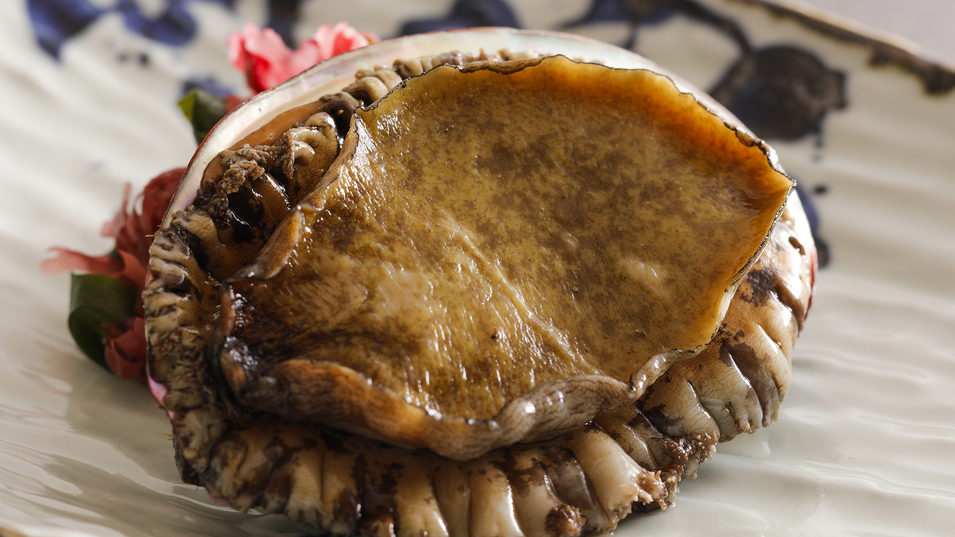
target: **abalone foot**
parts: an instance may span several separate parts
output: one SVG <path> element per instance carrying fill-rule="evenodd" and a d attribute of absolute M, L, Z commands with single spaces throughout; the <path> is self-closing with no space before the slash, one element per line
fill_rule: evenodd
<path fill-rule="evenodd" d="M 512 447 L 464 462 L 447 460 L 425 450 L 405 451 L 323 427 L 307 427 L 260 420 L 233 428 L 211 449 L 206 471 L 196 473 L 201 485 L 239 510 L 261 507 L 318 530 L 337 535 L 402 535 L 407 534 L 493 536 L 575 536 L 611 531 L 629 512 L 668 506 L 687 467 L 694 466 L 709 455 L 714 440 L 692 442 L 673 439 L 662 434 L 640 413 L 627 422 L 615 422 L 609 432 L 594 424 L 552 442 Z"/>

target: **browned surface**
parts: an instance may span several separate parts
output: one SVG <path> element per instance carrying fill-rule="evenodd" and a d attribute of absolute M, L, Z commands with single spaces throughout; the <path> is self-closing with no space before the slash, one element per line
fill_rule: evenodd
<path fill-rule="evenodd" d="M 693 349 L 710 341 L 736 278 L 765 238 L 791 182 L 770 167 L 760 148 L 748 144 L 665 79 L 645 71 L 617 71 L 556 58 L 506 76 L 487 69 L 466 73 L 447 67 L 413 80 L 355 120 L 337 178 L 311 196 L 293 225 L 305 224 L 292 251 L 288 240 L 264 253 L 261 266 L 286 264 L 271 280 L 237 279 L 223 302 L 232 315 L 223 362 L 231 384 L 241 394 L 246 383 L 266 376 L 278 393 L 292 385 L 324 386 L 320 397 L 343 401 L 326 409 L 330 420 L 345 418 L 361 400 L 330 382 L 341 375 L 334 367 L 354 370 L 370 389 L 382 388 L 431 415 L 494 418 L 506 403 L 549 382 L 581 375 L 605 375 L 624 383 L 651 356 L 674 348 Z"/>

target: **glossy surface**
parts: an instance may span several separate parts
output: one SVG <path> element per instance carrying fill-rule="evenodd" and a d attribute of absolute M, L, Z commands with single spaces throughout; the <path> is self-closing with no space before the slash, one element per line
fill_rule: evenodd
<path fill-rule="evenodd" d="M 339 55 L 271 90 L 260 93 L 239 107 L 246 113 L 232 114 L 224 118 L 191 158 L 190 165 L 179 192 L 171 207 L 177 210 L 183 209 L 191 203 L 202 176 L 208 166 L 215 167 L 215 159 L 219 152 L 256 131 L 272 119 L 272 115 L 258 114 L 266 109 L 276 115 L 313 102 L 320 96 L 337 92 L 354 81 L 356 71 L 372 69 L 377 65 L 391 65 L 396 59 L 412 59 L 449 52 L 448 41 L 425 33 L 389 40 L 377 46 L 371 55 L 360 49 Z M 650 68 L 666 73 L 647 59 L 585 36 L 578 36 L 577 42 L 570 42 L 562 35 L 534 32 L 518 33 L 492 28 L 479 28 L 473 31 L 455 35 L 452 39 L 456 50 L 475 54 L 492 41 L 499 50 L 532 50 L 539 54 L 560 52 L 575 58 L 629 69 Z M 715 114 L 726 115 L 725 108 L 702 94 L 699 98 Z M 688 92 L 693 90 L 677 75 L 675 82 L 681 91 Z"/>
<path fill-rule="evenodd" d="M 232 279 L 225 303 L 236 327 L 224 335 L 229 348 L 247 348 L 228 361 L 230 368 L 249 369 L 232 390 L 250 395 L 249 405 L 273 409 L 281 398 L 245 385 L 262 375 L 310 395 L 308 385 L 323 386 L 329 361 L 360 374 L 430 414 L 492 420 L 511 401 L 537 388 L 580 375 L 602 375 L 627 384 L 653 356 L 675 349 L 692 350 L 712 339 L 738 274 L 761 246 L 792 184 L 772 168 L 760 147 L 744 145 L 734 132 L 664 78 L 645 71 L 618 71 L 556 57 L 509 74 L 484 69 L 463 73 L 450 67 L 410 81 L 354 122 L 356 147 L 347 150 L 336 181 L 306 197 L 295 247 L 268 248 L 261 257 L 272 277 L 260 275 Z M 317 419 L 340 421 L 313 401 Z M 376 397 L 341 389 L 340 398 Z M 288 260 L 273 270 L 273 258 Z"/>
<path fill-rule="evenodd" d="M 955 304 L 953 231 L 955 227 L 955 94 L 927 96 L 919 79 L 894 66 L 869 66 L 869 49 L 825 37 L 791 21 L 738 2 L 705 2 L 741 24 L 755 45 L 795 44 L 822 57 L 828 67 L 846 73 L 847 107 L 827 114 L 821 140 L 811 135 L 791 143 L 773 142 L 784 164 L 813 194 L 832 253 L 832 264 L 819 274 L 817 294 L 794 360 L 794 383 L 776 423 L 753 436 L 740 436 L 704 464 L 696 481 L 686 481 L 674 509 L 625 521 L 614 535 L 752 535 L 947 534 L 955 517 L 955 427 L 951 415 L 955 385 Z M 142 386 L 112 378 L 78 353 L 65 330 L 68 277 L 45 278 L 36 268 L 49 245 L 62 244 L 97 253 L 109 246 L 95 235 L 119 202 L 123 180 L 138 182 L 184 162 L 192 153 L 191 136 L 174 105 L 181 79 L 201 65 L 226 74 L 222 30 L 203 30 L 199 42 L 182 52 L 152 47 L 150 67 L 116 61 L 118 55 L 150 46 L 125 34 L 116 19 L 104 19 L 64 48 L 60 64 L 33 47 L 25 12 L 5 3 L 3 39 L 13 45 L 0 48 L 3 95 L 12 105 L 0 110 L 4 162 L 22 162 L 25 155 L 49 155 L 51 124 L 59 129 L 55 139 L 80 141 L 56 146 L 59 159 L 37 158 L 30 166 L 5 169 L 0 177 L 6 194 L 0 199 L 0 293 L 4 307 L 0 320 L 0 524 L 30 535 L 300 535 L 303 531 L 275 517 L 245 516 L 215 505 L 197 488 L 180 484 L 173 466 L 167 419 Z M 679 17 L 641 29 L 638 50 L 708 89 L 737 50 L 711 27 Z M 388 36 L 400 16 L 443 15 L 451 6 L 419 3 L 396 7 L 368 23 L 372 29 Z M 529 4 L 520 11 L 524 24 L 550 27 L 585 10 L 583 2 L 552 13 Z M 615 42 L 626 33 L 611 25 L 581 29 Z M 225 11 L 207 9 L 219 29 L 238 22 Z M 322 17 L 350 17 L 340 5 Z M 242 6 L 239 14 L 257 17 L 254 7 Z"/>

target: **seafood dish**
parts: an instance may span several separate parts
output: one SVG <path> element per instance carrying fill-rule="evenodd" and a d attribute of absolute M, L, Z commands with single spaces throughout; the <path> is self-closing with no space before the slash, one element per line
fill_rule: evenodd
<path fill-rule="evenodd" d="M 193 158 L 151 249 L 145 303 L 149 380 L 170 418 L 180 476 L 238 510 L 261 508 L 333 535 L 588 535 L 612 531 L 631 512 L 666 508 L 719 443 L 770 424 L 791 384 L 791 355 L 811 302 L 817 255 L 805 213 L 774 152 L 720 105 L 673 74 L 628 51 L 575 36 L 544 32 L 481 29 L 396 38 L 337 56 L 239 106 L 210 132 Z"/>

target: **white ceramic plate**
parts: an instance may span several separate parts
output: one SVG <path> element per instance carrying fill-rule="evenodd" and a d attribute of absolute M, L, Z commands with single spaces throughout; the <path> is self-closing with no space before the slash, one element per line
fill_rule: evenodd
<path fill-rule="evenodd" d="M 955 157 L 955 75 L 890 46 L 788 11 L 740 0 L 709 0 L 683 4 L 705 8 L 690 18 L 684 10 L 637 26 L 635 49 L 705 89 L 713 87 L 745 51 L 738 46 L 741 34 L 755 55 L 782 45 L 821 61 L 822 73 L 842 73 L 842 107 L 829 107 L 818 131 L 791 140 L 771 139 L 785 167 L 807 187 L 820 214 L 833 262 L 820 273 L 813 308 L 793 361 L 796 382 L 775 425 L 725 445 L 683 488 L 672 510 L 626 519 L 617 535 L 859 535 L 944 535 L 955 526 Z M 44 277 L 37 267 L 51 245 L 64 245 L 91 253 L 107 252 L 111 244 L 96 233 L 118 206 L 124 181 L 140 187 L 153 175 L 186 162 L 194 150 L 191 134 L 176 105 L 184 80 L 211 77 L 239 92 L 244 82 L 227 64 L 223 41 L 247 20 L 262 25 L 268 16 L 264 3 L 219 0 L 132 2 L 126 17 L 91 0 L 87 26 L 60 25 L 55 37 L 76 29 L 75 35 L 60 42 L 58 59 L 37 42 L 37 13 L 58 14 L 73 1 L 37 0 L 0 3 L 0 252 L 0 530 L 35 536 L 297 535 L 308 532 L 275 516 L 239 514 L 211 503 L 201 489 L 179 483 L 166 419 L 143 386 L 110 376 L 79 353 L 65 328 L 69 294 L 68 276 Z M 318 23 L 343 20 L 387 38 L 409 19 L 447 19 L 452 3 L 420 0 L 376 5 L 372 2 L 302 3 L 295 31 L 306 37 Z M 510 1 L 510 13 L 525 27 L 554 29 L 587 13 L 588 0 L 555 3 Z M 160 42 L 156 34 L 131 32 L 129 24 L 156 19 L 166 9 L 181 9 L 178 21 L 196 21 L 194 36 L 181 46 Z M 613 20 L 580 24 L 573 31 L 623 43 L 633 34 L 628 23 Z M 810 80 L 784 79 L 794 94 L 814 95 Z M 822 98 L 797 101 L 803 105 L 836 105 L 830 90 Z M 872 57 L 890 58 L 889 64 L 872 65 Z M 750 86 L 733 86 L 742 95 Z"/>

